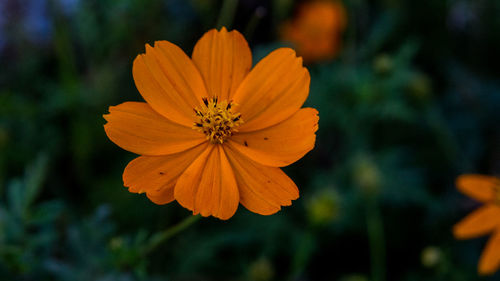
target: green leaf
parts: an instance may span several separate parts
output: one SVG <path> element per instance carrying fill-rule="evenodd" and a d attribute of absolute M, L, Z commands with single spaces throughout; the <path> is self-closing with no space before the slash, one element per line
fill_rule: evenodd
<path fill-rule="evenodd" d="M 22 217 L 23 213 L 23 199 L 24 201 L 23 194 L 25 189 L 23 184 L 21 180 L 17 179 L 14 179 L 8 184 L 7 189 L 7 202 L 11 213 L 18 217 Z"/>
<path fill-rule="evenodd" d="M 65 205 L 60 201 L 48 201 L 37 205 L 30 218 L 30 222 L 35 224 L 42 225 L 53 221 L 63 213 Z"/>
<path fill-rule="evenodd" d="M 25 174 L 24 183 L 25 181 L 25 187 L 23 199 L 23 207 L 25 211 L 33 202 L 37 196 L 40 192 L 41 188 L 46 176 L 48 163 L 48 156 L 44 153 L 40 153 L 34 163 L 32 164 L 26 169 Z"/>

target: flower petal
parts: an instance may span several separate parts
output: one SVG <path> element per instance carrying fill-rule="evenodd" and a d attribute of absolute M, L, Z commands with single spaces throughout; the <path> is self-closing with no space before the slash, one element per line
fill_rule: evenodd
<path fill-rule="evenodd" d="M 168 185 L 161 189 L 156 191 L 151 191 L 146 193 L 147 197 L 154 203 L 160 205 L 168 204 L 169 203 L 175 200 L 174 195 L 174 190 L 175 182 L 173 182 L 168 184 Z"/>
<path fill-rule="evenodd" d="M 302 157 L 314 147 L 319 118 L 317 110 L 312 108 L 303 108 L 298 111 L 288 119 L 276 125 L 261 130 L 244 133 L 239 133 L 232 136 L 228 144 L 249 158 L 263 165 L 277 167 L 287 166 L 295 162 Z"/>
<path fill-rule="evenodd" d="M 303 104 L 308 96 L 309 90 L 310 77 L 307 69 L 302 66 L 302 59 L 296 57 L 295 53 L 292 49 L 286 48 L 281 48 L 272 52 L 258 63 L 250 72 L 243 81 L 234 95 L 233 99 L 237 106 L 235 106 L 235 112 L 240 112 L 242 117 L 245 122 L 240 128 L 241 132 L 248 131 L 252 131 L 268 127 L 276 124 L 288 118 L 296 112 Z"/>
<path fill-rule="evenodd" d="M 454 226 L 453 230 L 454 236 L 458 239 L 467 239 L 476 237 L 484 235 L 489 233 L 495 229 L 495 228 L 500 226 L 500 207 L 492 204 L 481 207 L 466 217 L 461 221 Z"/>
<path fill-rule="evenodd" d="M 177 201 L 184 207 L 193 211 L 194 216 L 199 213 L 203 216 L 207 216 L 211 215 L 220 219 L 226 220 L 233 216 L 237 209 L 239 202 L 239 194 L 235 178 L 232 169 L 222 148 L 220 145 L 211 145 L 210 148 L 206 149 L 200 157 L 193 162 L 181 176 L 178 180 L 175 187 L 174 196 Z"/>
<path fill-rule="evenodd" d="M 170 120 L 189 127 L 192 127 L 194 117 L 193 108 L 200 106 L 201 98 L 207 95 L 203 80 L 198 70 L 189 57 L 177 46 L 167 41 L 157 41 L 154 48 L 146 44 L 146 54 L 142 54 L 138 55 L 133 64 L 133 76 L 137 89 L 149 105 L 156 111 Z"/>
<path fill-rule="evenodd" d="M 299 192 L 297 187 L 293 181 L 280 169 L 275 167 L 269 167 L 261 165 L 247 158 L 237 151 L 230 147 L 224 147 L 230 163 L 233 168 L 238 185 L 241 204 L 251 211 L 263 215 L 270 215 L 275 213 L 281 209 L 281 206 L 287 206 L 291 205 L 291 200 L 296 200 L 299 196 Z"/>
<path fill-rule="evenodd" d="M 154 196 L 162 190 L 174 186 L 178 178 L 201 153 L 207 148 L 208 144 L 203 144 L 179 153 L 162 156 L 141 156 L 131 161 L 124 170 L 123 177 L 124 186 L 128 187 L 130 192 L 139 193 L 146 192 L 150 195 Z"/>
<path fill-rule="evenodd" d="M 487 244 L 485 249 L 482 254 L 479 262 L 479 266 L 478 270 L 481 275 L 491 275 L 499 269 L 500 265 L 500 231 L 497 230 L 492 236 L 489 240 Z"/>
<path fill-rule="evenodd" d="M 248 44 L 242 35 L 236 30 L 228 32 L 224 26 L 220 31 L 213 29 L 204 34 L 195 46 L 193 51 L 192 58 L 205 81 L 209 97 L 217 96 L 221 100 L 229 100 L 250 70 L 252 63 L 252 56 Z"/>
<path fill-rule="evenodd" d="M 146 155 L 163 155 L 175 153 L 183 151 L 202 143 L 206 141 L 205 136 L 201 133 L 197 131 L 170 121 L 159 114 L 151 108 L 148 104 L 140 102 L 127 102 L 119 105 L 109 107 L 109 114 L 103 116 L 108 122 L 104 126 L 107 136 L 116 144 L 122 148 L 137 154 Z"/>
<path fill-rule="evenodd" d="M 496 188 L 500 188 L 500 180 L 495 177 L 482 175 L 472 174 L 466 174 L 458 177 L 456 181 L 456 185 L 458 190 L 464 194 L 481 202 L 487 202 L 491 201 L 495 199 L 495 195 L 497 191 Z"/>

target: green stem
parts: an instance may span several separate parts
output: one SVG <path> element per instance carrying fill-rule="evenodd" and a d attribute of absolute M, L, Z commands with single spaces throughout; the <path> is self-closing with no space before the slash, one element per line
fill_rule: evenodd
<path fill-rule="evenodd" d="M 367 228 L 369 241 L 371 261 L 372 281 L 385 281 L 385 246 L 383 225 L 382 218 L 379 207 L 377 199 L 375 195 L 372 195 L 367 198 L 366 210 Z"/>
<path fill-rule="evenodd" d="M 436 140 L 443 150 L 448 161 L 457 161 L 457 156 L 462 155 L 456 151 L 459 150 L 456 142 L 450 129 L 446 124 L 443 117 L 440 113 L 438 109 L 433 105 L 427 109 L 425 117 L 429 125 L 435 134 Z M 462 162 L 465 160 L 461 160 Z"/>
<path fill-rule="evenodd" d="M 257 7 L 247 25 L 244 32 L 245 36 L 245 37 L 248 41 L 252 38 L 257 27 L 260 21 L 265 15 L 267 12 L 265 8 L 260 6 L 258 7 Z"/>
<path fill-rule="evenodd" d="M 298 280 L 300 276 L 305 270 L 314 251 L 316 247 L 316 243 L 315 236 L 313 230 L 306 230 L 302 235 L 300 242 L 297 247 L 292 261 L 292 272 L 287 280 Z"/>
<path fill-rule="evenodd" d="M 144 257 L 147 255 L 161 244 L 177 234 L 181 232 L 200 219 L 201 216 L 190 216 L 185 219 L 179 223 L 163 231 L 157 233 L 152 236 L 148 244 L 144 248 L 142 253 Z"/>
<path fill-rule="evenodd" d="M 223 3 L 218 19 L 216 27 L 219 29 L 224 26 L 229 29 L 231 27 L 236 11 L 239 0 L 225 0 Z"/>

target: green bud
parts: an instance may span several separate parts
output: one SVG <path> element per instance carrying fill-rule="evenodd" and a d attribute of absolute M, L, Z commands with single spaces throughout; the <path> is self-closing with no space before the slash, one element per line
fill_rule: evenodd
<path fill-rule="evenodd" d="M 249 280 L 254 281 L 266 281 L 273 280 L 275 274 L 273 266 L 270 261 L 266 258 L 261 258 L 256 261 L 250 265 L 249 272 Z"/>
<path fill-rule="evenodd" d="M 424 102 L 428 101 L 431 97 L 432 88 L 430 79 L 425 75 L 423 74 L 417 74 L 410 80 L 409 85 L 409 90 L 411 97 L 420 102 Z"/>
<path fill-rule="evenodd" d="M 352 176 L 355 184 L 364 192 L 371 194 L 378 193 L 381 183 L 381 174 L 379 169 L 376 163 L 369 157 L 365 155 L 361 155 L 356 157 L 352 173 Z"/>
<path fill-rule="evenodd" d="M 123 247 L 124 242 L 123 238 L 119 237 L 115 237 L 111 239 L 109 243 L 111 250 L 117 250 Z"/>
<path fill-rule="evenodd" d="M 442 253 L 440 249 L 436 247 L 432 246 L 427 246 L 429 247 L 424 248 L 421 254 L 421 262 L 423 266 L 430 268 L 434 267 L 439 264 L 442 258 Z"/>
<path fill-rule="evenodd" d="M 394 66 L 393 67 L 393 62 L 391 57 L 389 55 L 385 54 L 380 54 L 382 55 L 379 55 L 374 59 L 373 66 L 374 71 L 378 74 L 386 74 L 392 71 Z"/>
<path fill-rule="evenodd" d="M 326 188 L 313 195 L 306 203 L 306 208 L 309 220 L 315 225 L 325 225 L 330 223 L 336 220 L 339 216 L 339 207 L 340 195 L 331 188 Z"/>

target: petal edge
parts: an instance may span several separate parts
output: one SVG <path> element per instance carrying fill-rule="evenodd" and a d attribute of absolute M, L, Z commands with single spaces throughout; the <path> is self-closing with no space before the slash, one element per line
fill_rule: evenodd
<path fill-rule="evenodd" d="M 142 155 L 166 155 L 181 152 L 206 141 L 203 134 L 192 129 L 170 121 L 152 109 L 148 104 L 141 102 L 126 102 L 119 105 L 109 107 L 109 113 L 103 116 L 107 121 L 104 127 L 106 133 L 110 140 L 125 150 Z"/>
<path fill-rule="evenodd" d="M 240 86 L 235 93 L 233 99 L 236 104 L 235 111 L 239 111 L 245 123 L 240 128 L 241 132 L 253 131 L 269 127 L 285 120 L 298 111 L 305 101 L 309 93 L 310 76 L 308 71 L 302 64 L 302 58 L 296 56 L 295 51 L 289 48 L 281 48 L 272 52 L 258 63 L 250 72 L 242 82 Z"/>
<path fill-rule="evenodd" d="M 177 46 L 167 41 L 155 41 L 155 47 L 146 44 L 146 53 L 138 55 L 134 61 L 132 70 L 135 83 L 138 90 L 141 95 L 150 106 L 161 115 L 170 120 L 188 127 L 192 126 L 194 117 L 192 109 L 200 105 L 202 96 L 206 96 L 206 89 L 199 71 L 189 57 Z"/>
<path fill-rule="evenodd" d="M 302 108 L 288 119 L 276 125 L 263 129 L 257 131 L 238 133 L 231 137 L 227 145 L 229 145 L 251 159 L 263 165 L 277 167 L 281 167 L 289 165 L 297 161 L 314 148 L 316 136 L 315 133 L 318 128 L 318 121 L 319 119 L 317 110 L 312 108 Z"/>
<path fill-rule="evenodd" d="M 220 31 L 213 29 L 205 33 L 195 45 L 192 56 L 192 60 L 199 70 L 204 79 L 209 97 L 218 96 L 220 100 L 230 100 L 232 96 L 250 70 L 252 63 L 252 55 L 247 42 L 241 33 L 235 30 L 228 32 L 224 26 Z"/>
<path fill-rule="evenodd" d="M 227 147 L 225 150 L 234 172 L 237 182 L 240 195 L 240 203 L 252 212 L 263 215 L 270 215 L 279 211 L 282 206 L 290 206 L 293 200 L 299 198 L 299 190 L 295 184 L 280 168 L 263 166 L 255 162 L 231 148 Z"/>
<path fill-rule="evenodd" d="M 192 211 L 194 215 L 199 214 L 206 217 L 211 215 L 220 219 L 226 220 L 233 216 L 237 209 L 239 204 L 239 194 L 234 175 L 226 157 L 220 145 L 212 145 L 197 159 L 190 165 L 177 181 L 174 192 L 175 199 L 184 207 Z"/>

